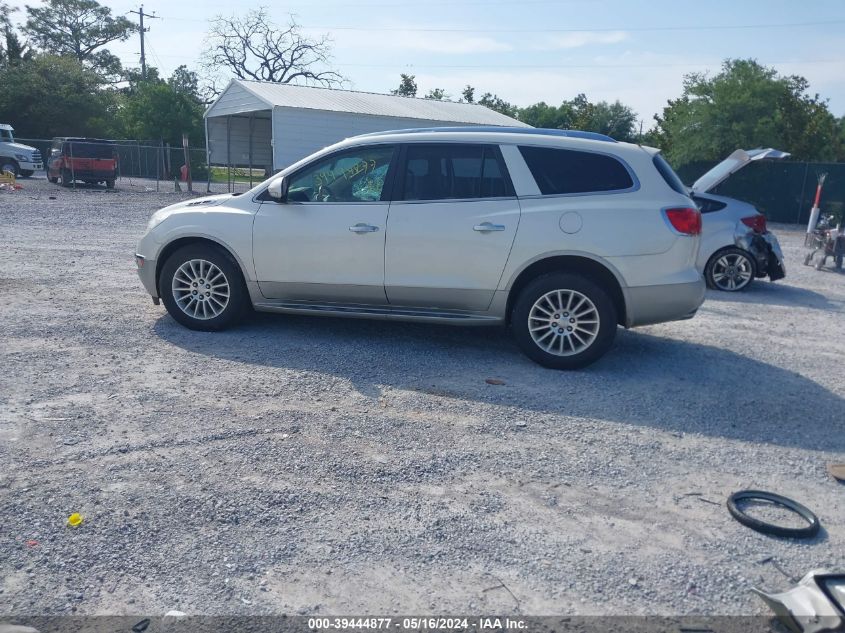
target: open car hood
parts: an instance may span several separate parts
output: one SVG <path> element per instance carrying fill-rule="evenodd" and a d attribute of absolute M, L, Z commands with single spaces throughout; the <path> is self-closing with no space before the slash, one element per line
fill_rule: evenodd
<path fill-rule="evenodd" d="M 728 157 L 701 176 L 692 186 L 691 191 L 697 193 L 705 193 L 713 189 L 731 175 L 738 171 L 751 162 L 763 159 L 782 159 L 788 157 L 789 153 L 770 148 L 746 150 L 738 149 L 732 153 Z"/>

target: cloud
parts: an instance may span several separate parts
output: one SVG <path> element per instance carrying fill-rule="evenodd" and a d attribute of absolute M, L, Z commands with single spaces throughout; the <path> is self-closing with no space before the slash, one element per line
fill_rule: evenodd
<path fill-rule="evenodd" d="M 629 35 L 626 31 L 584 31 L 582 32 L 575 32 L 546 36 L 534 45 L 534 50 L 552 50 L 571 49 L 594 45 L 607 45 L 619 43 L 628 39 Z"/>

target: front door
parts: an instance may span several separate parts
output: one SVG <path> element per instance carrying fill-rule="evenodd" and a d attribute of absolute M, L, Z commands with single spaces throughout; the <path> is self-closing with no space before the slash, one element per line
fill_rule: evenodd
<path fill-rule="evenodd" d="M 255 218 L 253 240 L 255 270 L 262 294 L 267 298 L 299 301 L 314 301 L 353 304 L 385 304 L 384 279 L 384 241 L 389 203 L 386 198 L 386 185 L 395 149 L 393 145 L 373 145 L 340 152 L 321 158 L 291 175 L 285 203 L 263 202 Z"/>
<path fill-rule="evenodd" d="M 520 219 L 520 209 L 497 145 L 445 143 L 435 144 L 407 144 L 398 177 L 395 199 L 390 206 L 385 253 L 385 284 L 390 305 L 481 311 L 488 309 L 505 267 Z"/>

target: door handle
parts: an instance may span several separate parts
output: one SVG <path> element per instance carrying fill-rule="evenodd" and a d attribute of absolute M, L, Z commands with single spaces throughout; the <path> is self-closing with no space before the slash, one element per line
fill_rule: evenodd
<path fill-rule="evenodd" d="M 366 233 L 377 232 L 379 229 L 379 227 L 363 223 L 359 223 L 349 227 L 349 231 L 356 233 Z"/>
<path fill-rule="evenodd" d="M 499 224 L 493 224 L 489 222 L 484 222 L 473 227 L 473 230 L 479 232 L 484 232 L 503 231 L 506 229 L 505 225 Z"/>

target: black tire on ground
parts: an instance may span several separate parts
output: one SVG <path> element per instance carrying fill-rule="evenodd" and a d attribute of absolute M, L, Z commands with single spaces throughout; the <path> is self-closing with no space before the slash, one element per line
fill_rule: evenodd
<path fill-rule="evenodd" d="M 32 170 L 20 170 L 20 176 L 23 177 L 27 178 L 31 177 L 34 173 L 34 171 Z"/>
<path fill-rule="evenodd" d="M 115 181 L 113 180 L 108 180 L 105 182 L 107 189 L 114 189 L 115 185 Z"/>
<path fill-rule="evenodd" d="M 58 183 L 59 179 L 58 177 L 49 177 L 48 175 L 48 179 L 51 183 L 55 184 Z"/>
<path fill-rule="evenodd" d="M 732 494 L 727 501 L 727 507 L 731 515 L 740 523 L 760 533 L 783 537 L 802 538 L 809 538 L 814 536 L 819 532 L 820 524 L 818 517 L 810 510 L 801 504 L 786 497 L 765 491 L 755 490 L 743 490 Z M 739 506 L 739 501 L 752 500 L 768 502 L 786 509 L 800 516 L 808 524 L 804 527 L 798 528 L 785 527 L 762 521 L 746 513 Z"/>
<path fill-rule="evenodd" d="M 744 290 L 750 287 L 757 275 L 756 264 L 753 257 L 746 251 L 736 247 L 728 247 L 720 250 L 713 254 L 705 266 L 704 275 L 707 286 L 712 289 L 729 292 L 736 292 Z M 726 256 L 732 258 L 743 258 L 747 263 L 750 268 L 750 278 L 743 284 L 733 289 L 725 287 L 719 285 L 714 278 L 714 269 L 721 258 Z"/>
<path fill-rule="evenodd" d="M 63 168 L 60 173 L 61 181 L 61 185 L 64 187 L 68 187 L 73 184 L 72 175 L 71 171 L 65 168 Z"/>
<path fill-rule="evenodd" d="M 15 160 L 11 159 L 4 158 L 0 158 L 0 173 L 11 172 L 17 177 L 20 173 L 18 164 Z"/>
<path fill-rule="evenodd" d="M 834 265 L 836 270 L 842 270 L 843 266 L 843 256 L 844 255 L 840 254 L 839 255 L 835 255 L 834 260 Z"/>
<path fill-rule="evenodd" d="M 523 352 L 530 358 L 543 366 L 555 369 L 578 369 L 593 363 L 606 353 L 612 344 L 617 331 L 617 311 L 608 293 L 595 282 L 580 275 L 562 272 L 545 274 L 535 279 L 522 289 L 513 306 L 511 314 L 511 327 L 517 343 Z M 556 312 L 550 302 L 556 301 L 564 308 Z M 541 341 L 536 343 L 530 327 L 536 328 L 534 334 Z M 552 340 L 558 341 L 546 346 Z M 577 339 L 572 334 L 580 334 Z"/>
<path fill-rule="evenodd" d="M 158 280 L 159 294 L 169 314 L 177 321 L 190 329 L 205 331 L 217 331 L 222 330 L 236 323 L 242 316 L 249 302 L 249 298 L 240 269 L 233 257 L 221 247 L 204 244 L 195 244 L 182 247 L 169 256 L 162 266 Z M 174 295 L 174 277 L 184 263 L 198 260 L 212 264 L 222 273 L 229 288 L 228 300 L 218 314 L 204 318 L 197 311 L 197 316 L 192 316 L 181 307 Z M 202 301 L 208 301 L 207 306 L 219 309 L 221 302 L 211 303 L 212 298 L 207 298 Z M 196 305 L 202 307 L 196 301 L 189 306 Z M 198 274 L 202 275 L 203 270 L 197 270 Z"/>

